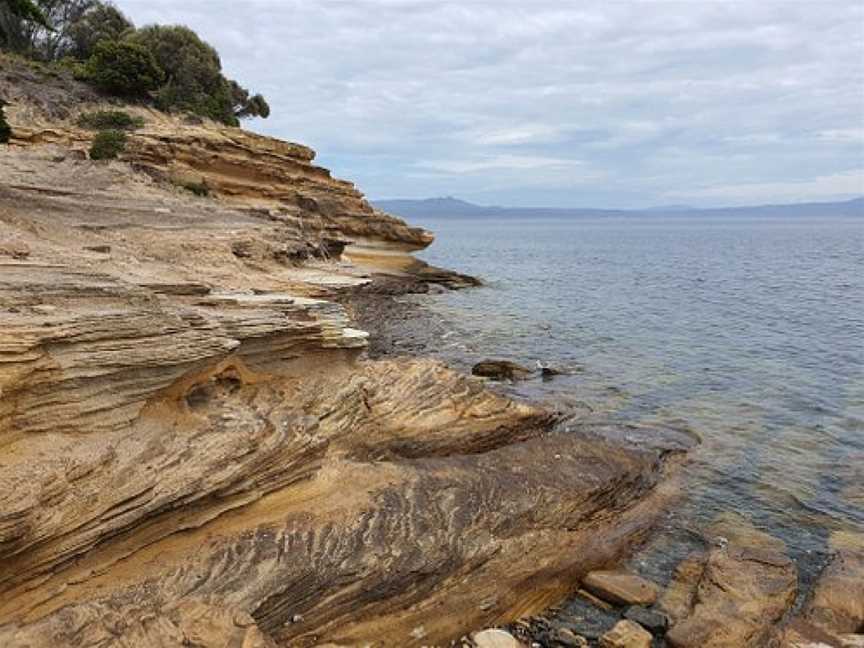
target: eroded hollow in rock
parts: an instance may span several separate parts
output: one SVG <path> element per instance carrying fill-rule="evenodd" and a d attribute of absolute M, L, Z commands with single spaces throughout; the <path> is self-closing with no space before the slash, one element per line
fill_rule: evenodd
<path fill-rule="evenodd" d="M 235 368 L 228 368 L 203 383 L 196 384 L 188 390 L 185 396 L 185 401 L 189 408 L 193 410 L 204 409 L 215 400 L 222 400 L 239 391 L 244 382 Z"/>

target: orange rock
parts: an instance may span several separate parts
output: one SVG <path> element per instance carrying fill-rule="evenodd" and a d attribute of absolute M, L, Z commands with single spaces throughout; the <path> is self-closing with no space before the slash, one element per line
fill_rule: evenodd
<path fill-rule="evenodd" d="M 621 620 L 611 630 L 600 637 L 599 644 L 601 648 L 650 648 L 652 641 L 652 635 L 636 623 L 628 620 Z"/>
<path fill-rule="evenodd" d="M 674 610 L 675 622 L 666 636 L 667 645 L 677 648 L 762 648 L 780 620 L 795 599 L 797 587 L 797 568 L 785 553 L 785 545 L 779 540 L 759 531 L 744 519 L 734 515 L 725 515 L 718 519 L 706 532 L 707 539 L 717 546 L 704 556 L 704 569 L 700 572 L 693 564 L 675 574 L 683 580 L 671 585 L 676 591 Z M 689 587 L 690 595 L 683 594 Z"/>
<path fill-rule="evenodd" d="M 583 581 L 583 587 L 602 599 L 618 605 L 652 605 L 656 600 L 659 593 L 658 587 L 653 583 L 637 575 L 621 570 L 602 570 L 589 573 Z"/>

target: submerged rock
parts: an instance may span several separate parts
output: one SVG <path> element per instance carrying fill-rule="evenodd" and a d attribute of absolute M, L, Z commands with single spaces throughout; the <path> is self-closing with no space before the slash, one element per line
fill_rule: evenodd
<path fill-rule="evenodd" d="M 860 550 L 845 546 L 838 549 L 818 579 L 803 612 L 803 619 L 827 632 L 840 635 L 860 632 L 864 627 L 864 547 Z"/>
<path fill-rule="evenodd" d="M 673 616 L 675 622 L 666 635 L 666 642 L 673 648 L 760 648 L 765 645 L 775 625 L 784 615 L 795 599 L 797 588 L 797 569 L 785 552 L 785 545 L 779 540 L 759 530 L 738 515 L 723 515 L 706 531 L 706 539 L 716 546 L 702 557 L 702 570 L 693 568 L 692 557 L 686 569 L 676 571 L 676 579 L 687 579 L 672 583 L 670 589 L 676 593 L 671 607 L 663 600 L 659 605 Z"/>
<path fill-rule="evenodd" d="M 512 381 L 525 379 L 532 374 L 531 370 L 525 367 L 510 361 L 502 360 L 486 360 L 474 365 L 472 369 L 472 374 L 476 376 L 484 377 L 499 381 L 506 380 Z"/>

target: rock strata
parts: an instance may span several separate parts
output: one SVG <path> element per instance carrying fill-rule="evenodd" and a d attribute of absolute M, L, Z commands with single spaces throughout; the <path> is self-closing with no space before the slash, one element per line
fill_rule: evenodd
<path fill-rule="evenodd" d="M 563 598 L 585 574 L 621 559 L 648 533 L 675 490 L 665 478 L 684 453 L 680 443 L 655 430 L 599 433 L 558 433 L 551 412 L 486 391 L 481 382 L 428 359 L 368 360 L 366 333 L 355 328 L 338 295 L 369 282 L 370 268 L 423 283 L 451 275 L 413 267 L 409 252 L 431 242 L 431 235 L 368 207 L 357 190 L 311 164 L 313 153 L 304 147 L 205 124 L 181 129 L 176 119 L 149 112 L 124 161 L 97 164 L 67 152 L 87 146 L 87 136 L 65 121 L 51 122 L 44 106 L 26 106 L 9 88 L 16 145 L 0 150 L 0 251 L 0 328 L 0 646 L 200 646 L 430 646 L 537 611 Z M 214 190 L 209 198 L 196 197 L 174 184 L 192 176 Z"/>

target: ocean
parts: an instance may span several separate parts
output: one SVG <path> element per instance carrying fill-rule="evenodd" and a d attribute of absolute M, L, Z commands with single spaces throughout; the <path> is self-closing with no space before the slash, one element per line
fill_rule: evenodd
<path fill-rule="evenodd" d="M 580 412 L 576 420 L 673 428 L 697 435 L 702 441 L 683 471 L 686 496 L 666 522 L 660 549 L 647 553 L 642 569 L 666 581 L 673 565 L 688 549 L 695 529 L 721 512 L 736 511 L 786 542 L 806 580 L 824 557 L 830 532 L 864 529 L 864 219 L 851 217 L 766 217 L 640 214 L 631 217 L 502 219 L 451 217 L 415 218 L 411 221 L 437 233 L 436 242 L 420 256 L 431 263 L 481 277 L 486 286 L 422 298 L 442 324 L 437 355 L 464 369 L 485 358 L 506 358 L 532 367 L 538 361 L 569 373 L 547 381 L 538 378 L 507 387 L 509 392 Z"/>

